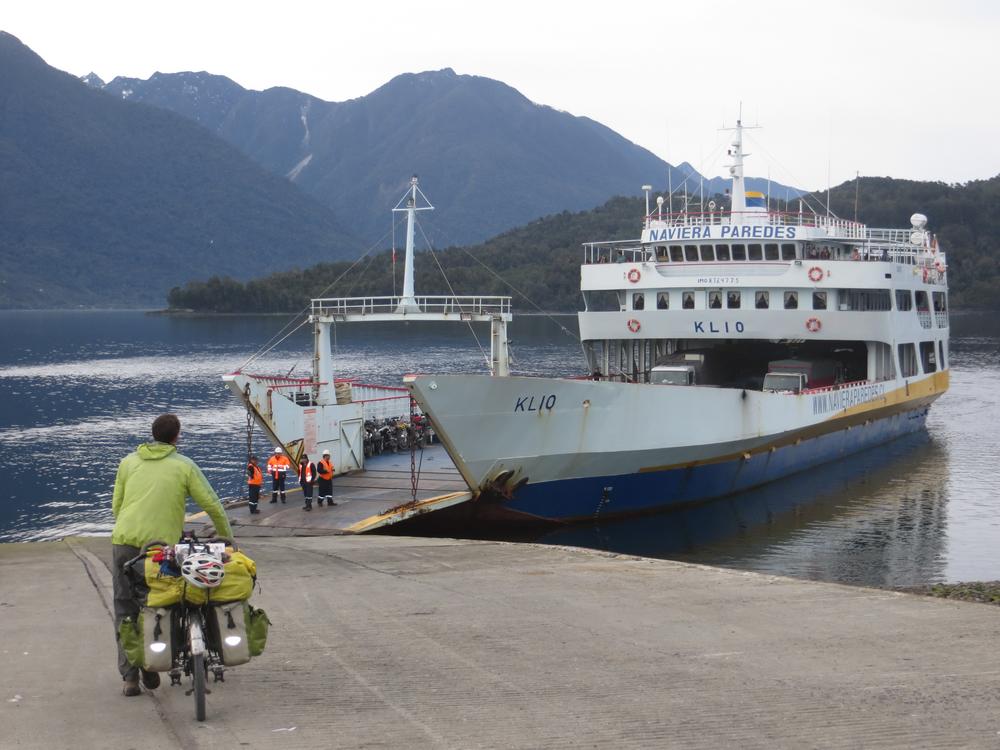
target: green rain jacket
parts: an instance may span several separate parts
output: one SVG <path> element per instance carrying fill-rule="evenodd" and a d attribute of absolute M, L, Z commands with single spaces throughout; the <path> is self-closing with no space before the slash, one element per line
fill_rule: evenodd
<path fill-rule="evenodd" d="M 158 442 L 149 442 L 139 446 L 136 451 L 122 459 L 117 472 L 111 508 L 116 520 L 112 535 L 113 544 L 140 547 L 151 540 L 163 540 L 170 543 L 176 542 L 182 535 L 185 514 L 186 499 L 189 495 L 210 517 L 214 524 L 217 535 L 232 538 L 232 531 L 226 514 L 217 495 L 197 465 L 190 459 L 178 453 L 174 445 Z"/>

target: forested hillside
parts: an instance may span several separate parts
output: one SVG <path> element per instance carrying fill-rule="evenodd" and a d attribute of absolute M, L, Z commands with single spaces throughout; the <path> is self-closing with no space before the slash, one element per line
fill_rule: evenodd
<path fill-rule="evenodd" d="M 644 207 L 641 198 L 617 198 L 592 211 L 552 215 L 473 247 L 451 247 L 435 254 L 457 294 L 513 294 L 515 309 L 522 312 L 535 309 L 524 297 L 545 310 L 573 311 L 579 309 L 578 267 L 582 257 L 581 242 L 638 237 Z M 830 207 L 841 217 L 853 219 L 856 193 L 859 219 L 875 227 L 910 227 L 909 217 L 916 212 L 925 213 L 948 258 L 953 307 L 994 308 L 1000 306 L 1000 215 L 1000 177 L 956 186 L 878 178 L 864 178 L 833 188 Z M 171 291 L 168 301 L 171 307 L 216 312 L 295 312 L 306 306 L 310 297 L 393 294 L 391 253 L 383 252 L 364 259 L 348 272 L 349 263 L 321 264 L 308 269 L 271 275 L 245 284 L 223 277 L 193 282 Z M 450 293 L 433 257 L 425 252 L 418 255 L 416 289 L 423 294 Z M 808 200 L 818 209 L 826 204 L 825 192 Z"/>

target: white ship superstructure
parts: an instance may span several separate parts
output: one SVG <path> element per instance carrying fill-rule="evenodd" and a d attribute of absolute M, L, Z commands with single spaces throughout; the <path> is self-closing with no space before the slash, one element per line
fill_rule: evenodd
<path fill-rule="evenodd" d="M 443 374 L 411 377 L 407 383 L 476 496 L 467 509 L 482 519 L 565 521 L 639 512 L 734 493 L 922 429 L 929 405 L 948 388 L 948 312 L 946 259 L 921 214 L 914 214 L 909 229 L 878 229 L 815 212 L 774 212 L 763 194 L 746 190 L 743 181 L 743 133 L 738 122 L 731 147 L 732 206 L 695 212 L 664 213 L 662 198 L 645 219 L 638 241 L 587 243 L 580 272 L 584 308 L 578 319 L 588 375 L 576 378 L 488 377 Z"/>

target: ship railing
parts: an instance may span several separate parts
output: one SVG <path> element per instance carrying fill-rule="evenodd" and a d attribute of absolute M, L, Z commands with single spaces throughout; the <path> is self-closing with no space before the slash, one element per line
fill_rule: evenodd
<path fill-rule="evenodd" d="M 408 389 L 402 387 L 355 383 L 352 387 L 352 401 L 362 404 L 363 418 L 367 420 L 381 420 L 398 417 L 407 419 L 410 412 L 410 394 Z M 415 403 L 413 407 L 415 413 L 423 413 Z"/>
<path fill-rule="evenodd" d="M 842 390 L 848 388 L 872 384 L 877 381 L 866 379 L 861 380 L 849 381 L 826 386 L 802 389 L 801 394 L 814 394 Z"/>
<path fill-rule="evenodd" d="M 929 329 L 933 328 L 932 321 L 932 315 L 930 311 L 924 310 L 917 310 L 917 316 L 922 328 Z"/>
<path fill-rule="evenodd" d="M 420 312 L 430 313 L 488 315 L 510 315 L 512 298 L 508 296 L 454 296 L 437 295 L 433 296 L 417 296 L 413 298 Z M 315 316 L 360 315 L 396 313 L 406 298 L 399 296 L 368 296 L 363 297 L 325 298 L 311 300 L 311 313 Z"/>
<path fill-rule="evenodd" d="M 654 225 L 664 224 L 670 226 L 688 226 L 750 224 L 797 226 L 828 229 L 835 236 L 850 239 L 865 239 L 867 230 L 866 226 L 859 222 L 811 213 L 748 210 L 746 211 L 712 211 L 661 213 L 654 212 L 645 217 L 645 226 L 648 228 Z"/>
<path fill-rule="evenodd" d="M 937 311 L 935 314 L 935 320 L 937 328 L 949 328 L 949 317 L 947 312 Z"/>

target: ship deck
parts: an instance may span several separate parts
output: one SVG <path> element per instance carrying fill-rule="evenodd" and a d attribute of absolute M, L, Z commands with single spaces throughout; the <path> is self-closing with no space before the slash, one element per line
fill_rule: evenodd
<path fill-rule="evenodd" d="M 258 515 L 251 515 L 244 501 L 229 502 L 225 505 L 236 537 L 285 536 L 313 536 L 355 533 L 372 530 L 384 525 L 383 519 L 400 519 L 400 513 L 386 515 L 385 511 L 409 502 L 412 498 L 410 452 L 394 454 L 384 454 L 366 459 L 366 469 L 336 477 L 333 481 L 335 507 L 317 506 L 315 500 L 311 511 L 304 511 L 301 488 L 289 488 L 286 504 L 270 504 L 270 481 L 265 479 Z M 416 453 L 416 463 L 419 471 L 416 498 L 418 502 L 459 493 L 467 493 L 469 489 L 441 444 L 433 444 Z M 208 520 L 204 513 L 199 513 L 188 518 L 189 524 Z"/>

